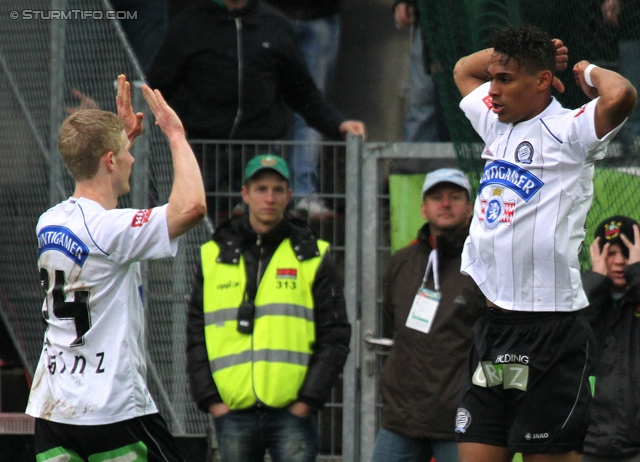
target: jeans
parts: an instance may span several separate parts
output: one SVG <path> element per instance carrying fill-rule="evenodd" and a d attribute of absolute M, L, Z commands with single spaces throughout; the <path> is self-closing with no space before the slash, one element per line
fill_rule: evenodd
<path fill-rule="evenodd" d="M 458 456 L 457 445 L 455 441 L 447 441 L 423 439 L 411 439 L 390 431 L 380 428 L 376 439 L 371 462 L 429 462 L 433 456 L 436 462 L 458 462 Z"/>
<path fill-rule="evenodd" d="M 230 412 L 214 419 L 215 430 L 222 462 L 263 462 L 267 448 L 273 462 L 314 462 L 319 449 L 318 435 L 315 422 L 313 417 L 301 418 L 292 414 L 286 409 L 266 409 L 262 408 Z"/>
<path fill-rule="evenodd" d="M 340 37 L 340 19 L 338 14 L 313 20 L 290 20 L 311 75 L 321 93 L 326 97 L 329 88 L 333 79 L 338 54 Z M 317 192 L 318 186 L 318 162 L 320 155 L 320 145 L 314 144 L 322 140 L 322 135 L 314 129 L 308 126 L 300 114 L 295 112 L 292 133 L 292 140 L 306 142 L 306 144 L 292 146 L 289 162 L 292 176 L 292 188 L 297 194 L 308 195 Z"/>
<path fill-rule="evenodd" d="M 404 142 L 428 142 L 447 141 L 449 137 L 443 111 L 434 78 L 425 72 L 422 35 L 419 25 L 415 30 L 410 59 L 410 79 L 408 105 L 405 117 L 405 125 Z"/>

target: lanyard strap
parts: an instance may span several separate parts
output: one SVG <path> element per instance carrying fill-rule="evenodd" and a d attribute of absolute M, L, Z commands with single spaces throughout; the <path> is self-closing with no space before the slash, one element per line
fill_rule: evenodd
<path fill-rule="evenodd" d="M 433 272 L 434 286 L 435 291 L 439 291 L 440 289 L 438 270 L 438 262 L 437 249 L 433 249 L 429 255 L 427 266 L 424 274 L 423 281 L 423 287 L 426 286 L 430 270 Z"/>

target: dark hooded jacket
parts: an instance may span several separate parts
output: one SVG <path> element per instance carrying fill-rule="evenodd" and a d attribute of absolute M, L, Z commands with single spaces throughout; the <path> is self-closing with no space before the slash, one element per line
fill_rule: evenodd
<path fill-rule="evenodd" d="M 289 120 L 284 103 L 303 116 L 309 124 L 329 138 L 340 139 L 339 126 L 346 119 L 339 111 L 325 100 L 312 79 L 287 18 L 272 7 L 258 0 L 249 0 L 244 8 L 232 12 L 212 0 L 202 0 L 193 6 L 187 8 L 174 19 L 163 46 L 155 60 L 148 77 L 149 86 L 160 90 L 179 115 L 189 138 L 256 140 L 278 140 L 286 137 Z"/>
<path fill-rule="evenodd" d="M 439 236 L 437 240 L 439 275 L 441 299 L 429 335 L 405 326 L 415 295 L 421 285 L 431 249 L 429 225 L 425 224 L 420 230 L 417 239 L 410 245 L 398 251 L 392 256 L 384 282 L 384 336 L 393 336 L 394 344 L 384 365 L 380 379 L 381 392 L 383 400 L 382 427 L 409 438 L 431 438 L 441 440 L 453 440 L 457 407 L 465 376 L 467 362 L 472 340 L 472 325 L 486 312 L 486 299 L 471 278 L 460 273 L 461 254 L 463 245 L 468 233 L 468 228 L 452 234 Z M 433 290 L 435 282 L 430 274 L 426 287 Z"/>
<path fill-rule="evenodd" d="M 348 354 L 351 328 L 347 318 L 343 290 L 334 259 L 330 252 L 326 252 L 316 274 L 313 290 L 316 339 L 305 379 L 298 393 L 298 400 L 307 403 L 314 409 L 322 408 L 342 370 Z M 303 260 L 315 257 L 318 251 L 317 238 L 313 230 L 300 220 L 287 217 L 277 226 L 264 235 L 259 236 L 253 231 L 246 214 L 221 225 L 211 238 L 220 246 L 220 257 L 225 264 L 239 264 L 238 254 L 244 257 L 247 276 L 246 292 L 252 301 L 256 296 L 259 267 L 265 270 L 275 251 L 285 238 L 289 237 L 293 248 L 299 259 Z M 209 405 L 222 401 L 212 376 L 205 343 L 203 301 L 203 276 L 200 264 L 189 302 L 187 326 L 187 369 L 192 395 L 199 409 L 208 413 Z"/>
<path fill-rule="evenodd" d="M 590 410 L 590 424 L 584 443 L 584 453 L 604 457 L 629 457 L 640 452 L 640 263 L 635 263 L 625 267 L 624 274 L 629 287 L 620 300 L 614 301 L 611 294 L 613 283 L 609 277 L 590 271 L 582 276 L 583 286 L 589 301 L 589 306 L 585 311 L 591 323 L 598 345 L 596 368 L 595 391 Z"/>

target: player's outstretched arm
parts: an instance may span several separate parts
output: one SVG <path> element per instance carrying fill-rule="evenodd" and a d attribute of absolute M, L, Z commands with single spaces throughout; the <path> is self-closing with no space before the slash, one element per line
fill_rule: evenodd
<path fill-rule="evenodd" d="M 488 48 L 476 52 L 472 54 L 459 59 L 454 68 L 454 80 L 459 91 L 462 97 L 466 96 L 478 87 L 489 80 L 487 69 L 491 61 L 493 53 L 493 48 Z"/>
<path fill-rule="evenodd" d="M 174 239 L 197 225 L 204 217 L 206 213 L 205 193 L 201 173 L 195 157 L 186 139 L 183 126 L 178 116 L 166 102 L 158 90 L 153 90 L 146 85 L 142 86 L 144 96 L 151 110 L 156 118 L 156 123 L 162 130 L 169 140 L 173 163 L 174 173 L 174 178 L 167 210 L 167 218 L 170 239 Z"/>
<path fill-rule="evenodd" d="M 627 79 L 615 72 L 595 66 L 591 67 L 588 72 L 589 85 L 585 73 L 590 63 L 584 60 L 577 63 L 573 69 L 576 82 L 582 89 L 586 95 L 593 99 L 599 96 L 595 112 L 595 128 L 597 137 L 602 138 L 626 119 L 634 109 L 637 99 L 637 91 Z"/>

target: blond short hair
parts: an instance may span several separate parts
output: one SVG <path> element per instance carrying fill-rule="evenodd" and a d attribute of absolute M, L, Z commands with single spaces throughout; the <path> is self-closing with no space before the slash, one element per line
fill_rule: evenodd
<path fill-rule="evenodd" d="M 119 153 L 121 146 L 124 123 L 120 117 L 113 113 L 106 111 L 94 109 L 77 111 L 66 119 L 62 125 L 59 132 L 58 146 L 64 163 L 72 178 L 76 181 L 91 179 L 98 171 L 100 158 L 107 152 Z"/>

